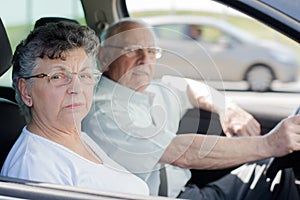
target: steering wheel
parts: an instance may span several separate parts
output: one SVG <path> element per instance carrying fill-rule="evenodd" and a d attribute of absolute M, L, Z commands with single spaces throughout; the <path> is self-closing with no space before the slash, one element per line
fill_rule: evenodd
<path fill-rule="evenodd" d="M 286 168 L 293 168 L 295 175 L 298 180 L 300 180 L 300 151 L 296 151 L 292 153 L 282 157 L 277 157 L 272 160 L 269 165 L 266 172 L 266 176 L 269 178 L 273 179 L 276 175 L 279 170 Z M 299 106 L 291 116 L 300 114 L 300 106 Z"/>

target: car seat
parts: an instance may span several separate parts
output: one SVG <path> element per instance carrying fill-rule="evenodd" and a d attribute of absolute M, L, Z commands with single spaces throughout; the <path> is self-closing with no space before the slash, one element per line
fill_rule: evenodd
<path fill-rule="evenodd" d="M 0 98 L 0 123 L 1 121 L 0 130 L 0 167 L 1 169 L 5 159 L 11 148 L 21 132 L 21 131 L 25 124 L 25 119 L 21 116 L 18 105 L 14 102 L 5 98 L 4 99 L 1 93 Z M 1 49 L 0 56 L 0 76 L 2 76 L 9 68 L 11 66 L 12 52 L 5 28 L 0 17 L 0 45 Z"/>
<path fill-rule="evenodd" d="M 43 17 L 39 19 L 35 22 L 34 29 L 39 27 L 42 26 L 46 25 L 48 23 L 65 22 L 68 23 L 72 23 L 79 24 L 79 22 L 73 19 L 66 18 L 60 17 Z"/>

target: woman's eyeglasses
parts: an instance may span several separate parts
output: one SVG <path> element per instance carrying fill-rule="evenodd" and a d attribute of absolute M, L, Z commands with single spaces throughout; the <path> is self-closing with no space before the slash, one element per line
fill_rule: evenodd
<path fill-rule="evenodd" d="M 99 71 L 98 70 L 84 71 L 77 73 L 66 70 L 64 70 L 57 72 L 57 71 L 49 73 L 50 74 L 41 73 L 39 74 L 26 77 L 21 77 L 23 78 L 27 80 L 27 79 L 36 78 L 41 78 L 48 77 L 50 83 L 54 86 L 61 86 L 69 84 L 72 80 L 73 75 L 77 75 L 80 81 L 84 84 L 90 85 L 94 85 L 98 83 L 100 79 L 102 73 Z"/>

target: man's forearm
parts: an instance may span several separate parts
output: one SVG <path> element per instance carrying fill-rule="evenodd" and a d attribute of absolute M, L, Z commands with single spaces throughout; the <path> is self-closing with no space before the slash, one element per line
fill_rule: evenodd
<path fill-rule="evenodd" d="M 266 142 L 268 142 L 262 137 L 250 137 L 230 138 L 214 136 L 210 136 L 191 134 L 176 136 L 166 150 L 160 161 L 174 165 L 184 168 L 203 169 L 219 169 L 238 165 L 249 162 L 266 158 L 273 156 L 268 150 Z"/>
<path fill-rule="evenodd" d="M 194 134 L 189 134 L 179 135 L 175 137 L 167 148 L 160 160 L 160 162 L 168 163 L 185 168 L 208 169 L 219 169 L 242 164 L 248 162 L 264 159 L 270 157 L 279 157 L 300 150 L 300 114 L 292 117 L 289 117 L 283 120 L 272 130 L 267 134 L 263 136 L 229 137 L 231 138 L 225 137 L 208 135 Z"/>

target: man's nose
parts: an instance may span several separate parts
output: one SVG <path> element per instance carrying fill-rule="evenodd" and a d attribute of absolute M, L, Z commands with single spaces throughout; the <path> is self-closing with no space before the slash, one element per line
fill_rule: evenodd
<path fill-rule="evenodd" d="M 139 49 L 138 55 L 140 59 L 144 60 L 145 61 L 153 60 L 153 54 L 152 56 L 151 52 L 148 51 L 147 48 L 143 48 L 145 49 Z"/>

